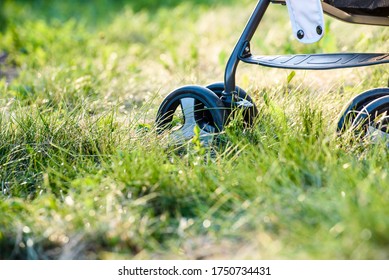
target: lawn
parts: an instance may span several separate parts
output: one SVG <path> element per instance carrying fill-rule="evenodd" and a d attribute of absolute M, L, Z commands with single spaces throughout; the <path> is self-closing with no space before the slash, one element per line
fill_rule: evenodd
<path fill-rule="evenodd" d="M 339 138 L 334 131 L 339 113 L 350 98 L 370 88 L 388 87 L 389 73 L 387 66 L 325 71 L 291 71 L 240 65 L 237 82 L 252 96 L 260 112 L 255 126 L 250 130 L 233 121 L 214 144 L 206 147 L 198 141 L 190 141 L 178 147 L 170 144 L 166 137 L 155 134 L 154 122 L 158 107 L 169 92 L 182 85 L 191 84 L 205 85 L 223 79 L 224 66 L 256 1 L 170 1 L 104 0 L 86 1 L 4 0 L 0 5 L 0 259 L 389 259 L 389 154 L 385 143 L 372 144 L 351 134 Z M 252 43 L 254 53 L 273 54 L 277 53 L 355 51 L 384 52 L 389 50 L 389 28 L 351 25 L 326 17 L 327 33 L 323 40 L 314 45 L 301 45 L 293 38 L 285 7 L 272 5 Z"/>

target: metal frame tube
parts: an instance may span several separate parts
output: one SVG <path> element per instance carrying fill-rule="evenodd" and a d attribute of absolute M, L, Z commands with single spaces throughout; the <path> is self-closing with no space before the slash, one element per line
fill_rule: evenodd
<path fill-rule="evenodd" d="M 225 83 L 225 90 L 222 98 L 225 103 L 232 103 L 232 96 L 235 91 L 236 82 L 235 82 L 237 66 L 238 66 L 240 59 L 239 57 L 244 53 L 244 49 L 250 45 L 248 45 L 256 31 L 268 7 L 272 0 L 259 0 L 256 7 L 251 16 L 247 24 L 230 57 L 226 66 L 224 81 Z"/>

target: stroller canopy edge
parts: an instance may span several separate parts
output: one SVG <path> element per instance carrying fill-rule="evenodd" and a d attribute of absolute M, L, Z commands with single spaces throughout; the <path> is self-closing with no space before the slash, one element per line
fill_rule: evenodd
<path fill-rule="evenodd" d="M 324 0 L 324 2 L 342 10 L 358 14 L 364 15 L 389 17 L 389 0 Z"/>

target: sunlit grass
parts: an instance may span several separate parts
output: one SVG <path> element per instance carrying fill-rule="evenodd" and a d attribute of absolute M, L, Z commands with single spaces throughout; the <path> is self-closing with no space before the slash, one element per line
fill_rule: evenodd
<path fill-rule="evenodd" d="M 178 5 L 175 0 L 159 7 L 152 1 L 124 1 L 112 6 L 109 1 L 100 0 L 98 8 L 86 5 L 73 16 L 72 4 L 14 1 L 5 3 L 6 28 L 0 34 L 0 53 L 7 58 L 1 62 L 0 97 L 0 259 L 57 259 L 176 258 L 191 259 L 214 258 L 302 258 L 381 259 L 389 257 L 388 152 L 385 144 L 373 145 L 351 134 L 339 138 L 334 133 L 338 114 L 351 97 L 370 88 L 387 86 L 389 75 L 387 66 L 319 72 L 292 72 L 241 65 L 237 82 L 254 98 L 260 113 L 255 127 L 249 131 L 236 122 L 231 123 L 213 145 L 206 147 L 192 140 L 180 147 L 170 145 L 164 136 L 157 136 L 153 126 L 156 112 L 164 97 L 174 88 L 187 84 L 205 85 L 223 79 L 224 65 L 253 7 L 252 1 L 245 1 L 245 5 L 226 1 L 215 8 L 216 3 L 189 1 Z M 269 54 L 292 52 L 359 51 L 388 51 L 389 32 L 383 27 L 353 26 L 327 19 L 329 33 L 324 41 L 307 47 L 299 44 L 292 39 L 285 9 L 273 6 L 253 42 L 253 52 Z M 38 4 L 42 9 L 32 9 Z"/>

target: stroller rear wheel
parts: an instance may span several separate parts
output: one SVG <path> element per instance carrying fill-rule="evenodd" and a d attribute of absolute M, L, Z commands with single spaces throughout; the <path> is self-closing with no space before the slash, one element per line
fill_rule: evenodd
<path fill-rule="evenodd" d="M 368 137 L 374 142 L 381 140 L 385 141 L 389 140 L 389 96 L 384 96 L 373 101 L 366 105 L 359 113 L 355 118 L 353 123 L 353 127 L 361 127 Z"/>
<path fill-rule="evenodd" d="M 247 108 L 243 114 L 243 120 L 247 125 L 252 126 L 258 114 L 258 110 L 255 104 L 250 96 L 241 88 L 237 86 L 236 85 L 235 90 L 238 94 L 239 97 L 251 103 L 253 106 L 248 109 Z M 220 98 L 222 97 L 222 94 L 225 88 L 224 83 L 222 82 L 218 82 L 209 85 L 206 87 L 214 93 Z M 227 118 L 228 120 L 228 115 Z"/>
<path fill-rule="evenodd" d="M 372 89 L 362 93 L 355 97 L 351 99 L 348 103 L 344 108 L 340 116 L 337 127 L 337 133 L 341 133 L 345 132 L 348 128 L 352 127 L 355 120 L 359 112 L 361 112 L 363 108 L 371 102 L 377 99 L 385 96 L 389 96 L 389 88 L 378 88 L 376 89 Z"/>
<path fill-rule="evenodd" d="M 201 139 L 206 141 L 212 138 L 213 134 L 223 131 L 224 117 L 224 105 L 217 95 L 210 90 L 199 86 L 185 86 L 174 91 L 167 96 L 162 103 L 158 111 L 156 120 L 157 132 L 161 133 L 165 131 L 169 131 L 170 137 L 174 142 L 179 143 L 189 140 L 195 136 L 195 127 L 198 126 L 200 130 L 200 135 Z"/>

